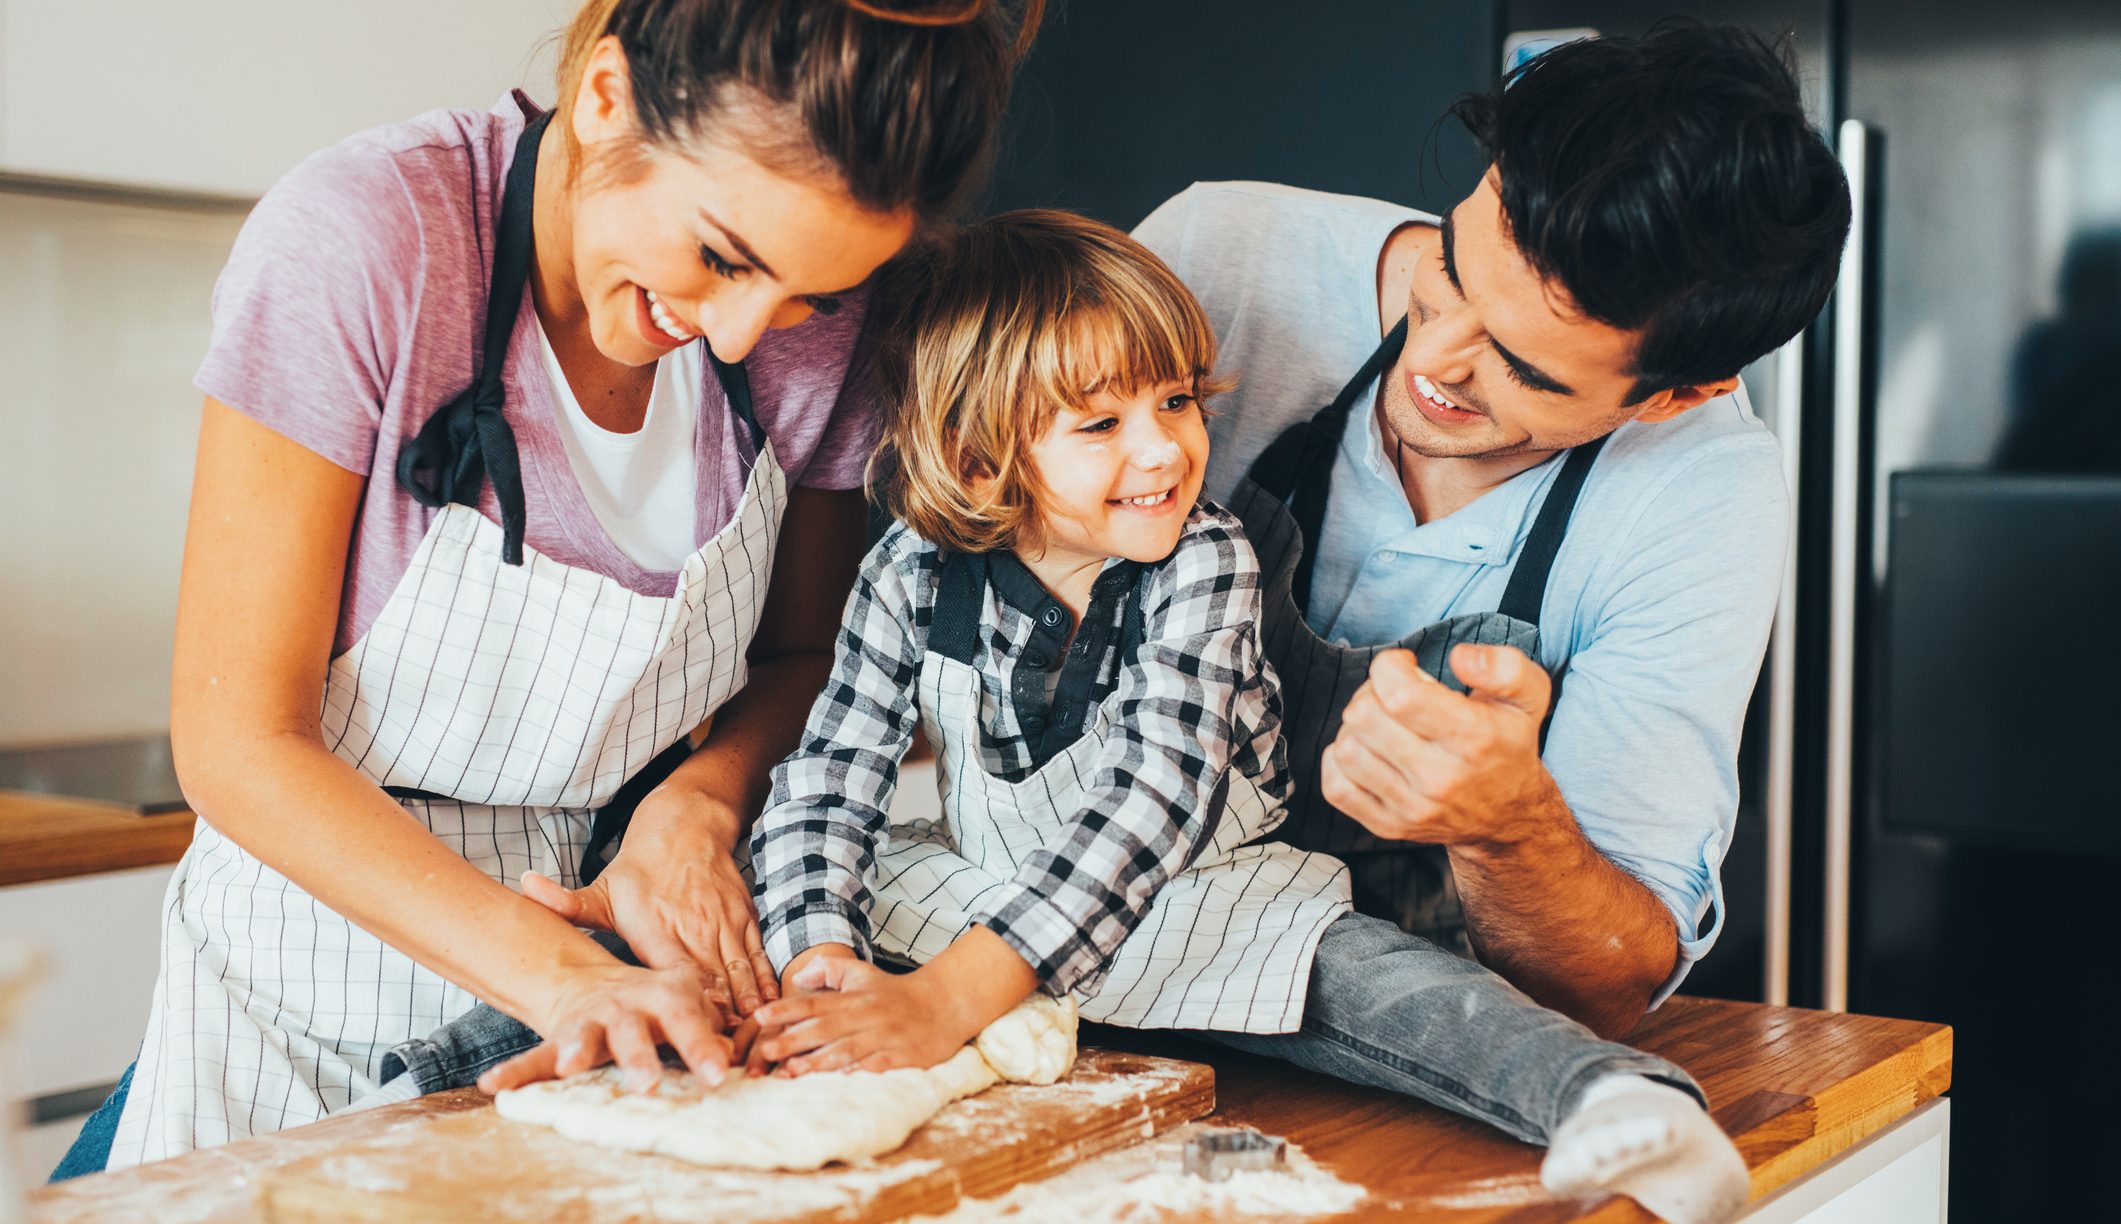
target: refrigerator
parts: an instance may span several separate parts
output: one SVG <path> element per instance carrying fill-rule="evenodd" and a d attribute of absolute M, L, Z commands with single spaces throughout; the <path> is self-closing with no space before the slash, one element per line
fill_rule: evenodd
<path fill-rule="evenodd" d="M 2099 1049 L 2120 1004 L 2121 795 L 2112 763 L 2121 758 L 2121 656 L 2107 639 L 2121 623 L 2121 5 L 2108 0 L 1748 0 L 1680 5 L 1598 0 L 1504 0 L 1500 40 L 1511 50 L 1581 33 L 1638 34 L 1672 11 L 1790 35 L 1811 112 L 1838 149 L 1852 185 L 1857 222 L 1833 304 L 1805 335 L 1745 373 L 1756 407 L 1781 438 L 1798 518 L 1785 592 L 1746 732 L 1740 829 L 1724 871 L 1732 906 L 1723 939 L 1686 988 L 1701 993 L 1934 1020 L 1956 1027 L 1951 1195 L 1958 1219 L 2092 1219 L 2111 1211 L 2103 1164 L 2121 1145 L 2121 1119 Z"/>

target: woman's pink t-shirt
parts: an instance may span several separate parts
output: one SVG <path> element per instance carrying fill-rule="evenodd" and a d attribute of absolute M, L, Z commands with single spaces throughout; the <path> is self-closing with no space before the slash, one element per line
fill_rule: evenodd
<path fill-rule="evenodd" d="M 436 513 L 400 489 L 394 474 L 398 452 L 428 418 L 471 384 L 476 373 L 502 184 L 532 104 L 513 93 L 490 111 L 442 111 L 360 133 L 305 160 L 263 197 L 246 222 L 213 294 L 211 344 L 196 379 L 197 388 L 367 480 L 348 561 L 334 654 L 358 641 L 397 585 Z M 877 434 L 877 399 L 848 376 L 866 302 L 852 294 L 838 313 L 764 335 L 746 361 L 757 416 L 792 484 L 819 489 L 857 488 Z M 640 568 L 607 536 L 581 493 L 559 435 L 527 286 L 505 372 L 506 416 L 516 435 L 524 476 L 527 545 L 552 559 L 610 577 L 639 594 L 670 594 L 677 574 Z M 732 518 L 746 485 L 748 445 L 708 362 L 696 437 L 696 542 L 708 539 Z M 479 509 L 498 522 L 490 484 Z"/>

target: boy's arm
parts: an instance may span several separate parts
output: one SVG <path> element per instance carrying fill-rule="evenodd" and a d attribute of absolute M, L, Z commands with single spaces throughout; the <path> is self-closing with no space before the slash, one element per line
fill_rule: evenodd
<path fill-rule="evenodd" d="M 895 528 L 869 553 L 850 597 L 836 642 L 832 672 L 809 717 L 797 750 L 773 770 L 771 797 L 754 830 L 751 847 L 762 935 L 769 958 L 784 978 L 795 957 L 818 945 L 838 945 L 868 956 L 876 843 L 884 831 L 898 770 L 916 723 L 915 695 L 922 647 L 914 625 L 913 584 L 924 572 L 919 540 Z"/>
<path fill-rule="evenodd" d="M 1210 838 L 1221 814 L 1215 798 L 1225 770 L 1242 754 L 1274 753 L 1267 674 L 1256 632 L 1261 606 L 1258 560 L 1233 519 L 1218 510 L 1188 527 L 1171 559 L 1145 578 L 1144 642 L 1119 679 L 1114 720 L 1079 809 L 1058 839 L 1029 856 L 1007 889 L 998 891 L 979 919 L 1030 964 L 1047 993 L 1065 994 L 1097 976 L 1173 874 L 1183 869 Z"/>

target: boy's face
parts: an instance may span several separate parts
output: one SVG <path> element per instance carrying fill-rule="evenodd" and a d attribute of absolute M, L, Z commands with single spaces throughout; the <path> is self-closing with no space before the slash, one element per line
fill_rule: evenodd
<path fill-rule="evenodd" d="M 1048 493 L 1040 515 L 1042 558 L 1048 560 L 1122 557 L 1151 564 L 1170 556 L 1202 488 L 1209 448 L 1202 408 L 1189 382 L 1174 381 L 1125 391 L 1103 389 L 1091 396 L 1081 412 L 1062 407 L 1042 437 L 1031 447 L 1031 458 Z"/>

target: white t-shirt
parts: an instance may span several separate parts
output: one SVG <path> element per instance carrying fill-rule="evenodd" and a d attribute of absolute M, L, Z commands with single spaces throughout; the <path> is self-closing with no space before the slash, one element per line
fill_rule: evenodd
<path fill-rule="evenodd" d="M 537 329 L 560 434 L 574 472 L 587 501 L 605 531 L 627 556 L 648 570 L 677 570 L 695 550 L 695 434 L 702 384 L 702 343 L 697 340 L 660 358 L 642 428 L 629 434 L 603 430 L 583 413 L 541 325 Z"/>

